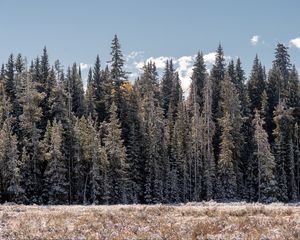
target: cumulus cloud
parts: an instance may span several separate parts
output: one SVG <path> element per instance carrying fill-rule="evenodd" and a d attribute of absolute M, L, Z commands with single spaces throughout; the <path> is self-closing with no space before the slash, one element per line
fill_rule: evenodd
<path fill-rule="evenodd" d="M 130 54 L 125 55 L 126 60 L 129 61 L 133 59 L 135 59 L 139 57 L 141 57 L 145 54 L 144 53 L 143 51 L 133 51 L 129 53 Z"/>
<path fill-rule="evenodd" d="M 177 66 L 176 71 L 178 72 L 181 83 L 184 92 L 185 91 L 189 88 L 189 87 L 191 80 L 192 72 L 193 68 L 193 64 L 195 57 L 196 56 L 182 56 L 174 61 L 174 62 Z"/>
<path fill-rule="evenodd" d="M 163 69 L 165 66 L 166 61 L 170 59 L 174 59 L 171 57 L 159 56 L 161 57 L 155 57 L 157 58 L 151 57 L 149 58 L 144 61 L 136 62 L 134 62 L 135 66 L 139 69 L 142 69 L 145 63 L 147 63 L 151 62 L 155 63 L 157 69 Z"/>
<path fill-rule="evenodd" d="M 165 65 L 166 61 L 172 59 L 176 71 L 178 72 L 182 87 L 184 91 L 187 91 L 190 85 L 193 70 L 193 66 L 196 56 L 197 55 L 186 55 L 188 56 L 174 57 L 161 56 L 157 57 L 151 57 L 145 60 L 138 61 L 134 61 L 133 64 L 135 67 L 137 72 L 141 72 L 143 67 L 145 63 L 154 62 L 159 73 L 163 73 L 162 72 L 165 67 Z M 216 56 L 216 52 L 210 52 L 208 53 L 203 55 L 204 61 L 206 65 L 208 71 L 210 70 L 215 61 Z M 226 56 L 224 57 L 226 61 L 232 58 L 230 56 Z M 134 72 L 134 76 L 136 77 L 137 76 Z"/>
<path fill-rule="evenodd" d="M 85 70 L 91 67 L 91 64 L 84 63 L 80 63 L 80 66 L 81 70 Z"/>
<path fill-rule="evenodd" d="M 251 44 L 254 46 L 256 46 L 259 41 L 260 37 L 261 36 L 255 35 L 250 39 Z"/>
<path fill-rule="evenodd" d="M 300 37 L 293 39 L 291 39 L 289 43 L 290 43 L 290 45 L 299 49 L 300 49 Z"/>
<path fill-rule="evenodd" d="M 207 54 L 206 54 L 203 56 L 204 60 L 204 62 L 208 65 L 210 64 L 211 65 L 215 62 L 216 56 L 216 52 L 212 52 Z"/>

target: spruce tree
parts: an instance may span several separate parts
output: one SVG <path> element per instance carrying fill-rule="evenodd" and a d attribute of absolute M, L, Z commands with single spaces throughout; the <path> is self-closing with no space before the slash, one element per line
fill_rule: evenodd
<path fill-rule="evenodd" d="M 226 111 L 225 114 L 220 121 L 222 132 L 221 134 L 220 153 L 218 165 L 218 190 L 217 188 L 218 193 L 217 197 L 222 200 L 226 201 L 235 199 L 237 195 L 237 179 L 236 174 L 234 168 L 234 149 L 235 147 L 232 135 L 233 126 L 230 118 L 230 114 Z"/>
<path fill-rule="evenodd" d="M 275 178 L 275 159 L 271 151 L 270 145 L 268 141 L 268 136 L 263 126 L 265 122 L 261 118 L 258 111 L 257 109 L 255 113 L 255 117 L 253 123 L 255 130 L 254 136 L 255 148 L 255 153 L 254 155 L 256 159 L 258 167 L 258 201 L 268 203 L 273 202 L 277 200 L 276 192 L 277 184 Z"/>
<path fill-rule="evenodd" d="M 248 83 L 247 82 L 247 87 L 250 103 L 250 108 L 253 114 L 255 109 L 261 109 L 261 99 L 263 91 L 266 89 L 266 84 L 265 80 L 262 66 L 259 60 L 257 54 L 256 56 L 253 63 L 253 64 L 250 77 Z"/>
<path fill-rule="evenodd" d="M 101 71 L 101 68 L 99 55 L 98 54 L 93 69 L 93 73 L 92 84 L 88 86 L 93 88 L 91 89 L 88 90 L 93 92 L 93 103 L 95 108 L 95 112 L 98 122 L 99 123 L 106 119 L 108 115 L 105 102 L 106 94 L 106 84 L 105 79 Z"/>
<path fill-rule="evenodd" d="M 204 99 L 204 103 L 203 108 L 202 117 L 204 120 L 204 149 L 203 153 L 204 159 L 204 178 L 205 200 L 211 200 L 215 195 L 216 171 L 215 160 L 213 152 L 213 137 L 215 133 L 215 125 L 213 121 L 212 110 L 212 85 L 211 78 L 207 77 L 205 83 L 203 95 Z"/>
<path fill-rule="evenodd" d="M 1 202 L 10 201 L 21 203 L 24 199 L 24 190 L 21 185 L 22 176 L 20 171 L 22 166 L 19 157 L 17 146 L 17 140 L 16 136 L 12 133 L 11 124 L 11 118 L 9 118 L 4 121 L 1 131 L 0 129 L 0 159 L 1 173 L 0 171 L 1 177 Z"/>
<path fill-rule="evenodd" d="M 195 62 L 193 66 L 192 82 L 191 82 L 189 98 L 189 104 L 193 105 L 194 101 L 196 98 L 195 102 L 196 101 L 198 105 L 199 103 L 200 111 L 203 109 L 204 97 L 203 95 L 205 80 L 207 76 L 206 67 L 204 61 L 202 52 L 198 52 Z"/>
<path fill-rule="evenodd" d="M 278 199 L 281 201 L 288 201 L 289 197 L 289 193 L 294 193 L 294 181 L 288 181 L 291 176 L 290 168 L 294 169 L 294 166 L 290 166 L 291 157 L 289 153 L 291 151 L 290 148 L 292 133 L 293 122 L 293 118 L 291 112 L 291 110 L 287 109 L 284 103 L 281 101 L 274 111 L 274 120 L 276 127 L 273 132 L 275 139 L 275 148 L 276 154 L 275 152 L 276 164 L 276 177 L 278 184 Z"/>
<path fill-rule="evenodd" d="M 36 83 L 32 79 L 32 75 L 25 71 L 22 75 L 22 86 L 23 90 L 19 98 L 20 103 L 23 109 L 23 113 L 20 116 L 20 120 L 22 129 L 22 133 L 24 138 L 23 146 L 24 146 L 28 155 L 29 160 L 27 168 L 28 174 L 27 180 L 25 184 L 25 188 L 26 194 L 30 202 L 37 203 L 41 200 L 39 199 L 41 192 L 41 175 L 40 162 L 41 158 L 40 155 L 39 142 L 41 135 L 41 129 L 38 128 L 38 124 L 41 119 L 42 114 L 42 110 L 39 106 L 44 96 L 43 94 L 38 92 L 36 87 Z"/>
<path fill-rule="evenodd" d="M 123 203 L 127 203 L 127 198 L 126 194 L 127 188 L 127 162 L 126 149 L 123 144 L 123 141 L 121 137 L 121 127 L 117 115 L 117 106 L 113 103 L 110 109 L 110 115 L 108 124 L 107 129 L 107 135 L 104 140 L 104 143 L 109 164 L 109 169 L 108 176 L 110 188 L 109 191 L 110 201 L 112 204 Z"/>
<path fill-rule="evenodd" d="M 68 189 L 66 177 L 67 171 L 66 167 L 63 160 L 62 145 L 62 124 L 55 119 L 51 125 L 49 121 L 47 127 L 44 139 L 42 142 L 42 146 L 44 158 L 47 163 L 47 166 L 44 175 L 44 181 L 45 181 L 43 190 L 44 198 L 46 198 L 48 204 L 62 204 L 66 202 L 68 198 Z"/>
<path fill-rule="evenodd" d="M 164 114 L 166 117 L 169 110 L 172 92 L 173 83 L 174 75 L 174 71 L 173 64 L 172 60 L 168 61 L 167 59 L 166 63 L 163 76 L 161 82 L 161 94 L 162 104 L 164 112 Z"/>

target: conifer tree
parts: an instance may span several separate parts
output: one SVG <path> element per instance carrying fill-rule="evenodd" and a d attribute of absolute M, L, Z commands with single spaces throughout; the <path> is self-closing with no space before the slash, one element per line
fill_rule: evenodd
<path fill-rule="evenodd" d="M 204 64 L 203 54 L 199 52 L 198 53 L 195 62 L 193 66 L 192 82 L 191 83 L 189 99 L 189 104 L 193 105 L 194 101 L 194 97 L 199 105 L 200 109 L 200 112 L 203 108 L 204 99 L 203 95 L 205 80 L 207 76 L 206 67 L 205 62 Z"/>
<path fill-rule="evenodd" d="M 235 147 L 231 131 L 232 131 L 233 127 L 232 123 L 230 119 L 230 114 L 226 111 L 225 114 L 220 121 L 221 129 L 222 129 L 220 149 L 220 153 L 218 165 L 218 190 L 217 188 L 218 194 L 217 198 L 224 200 L 232 200 L 236 198 L 237 194 L 237 179 L 236 174 L 234 168 L 234 161 L 233 157 L 234 153 L 234 147 Z"/>
<path fill-rule="evenodd" d="M 143 200 L 147 203 L 157 203 L 163 201 L 163 185 L 164 181 L 163 176 L 163 170 L 164 138 L 163 127 L 164 129 L 163 111 L 159 99 L 159 95 L 157 75 L 155 64 L 150 62 L 143 68 L 144 72 L 138 80 L 136 84 L 137 94 L 139 100 L 138 105 L 139 113 L 139 117 L 141 124 L 141 130 L 143 134 L 142 141 L 144 147 L 141 155 L 144 162 L 141 163 L 144 169 L 143 187 L 144 192 L 143 195 Z"/>
<path fill-rule="evenodd" d="M 203 108 L 202 117 L 204 120 L 204 149 L 203 153 L 204 159 L 204 177 L 205 199 L 210 201 L 214 197 L 216 178 L 216 169 L 214 156 L 213 151 L 213 145 L 212 143 L 215 132 L 215 125 L 213 121 L 212 110 L 212 85 L 211 78 L 207 77 L 205 83 L 203 95 L 204 99 L 204 103 Z"/>
<path fill-rule="evenodd" d="M 51 125 L 49 121 L 47 127 L 44 139 L 42 142 L 42 147 L 45 161 L 47 162 L 47 166 L 44 175 L 45 182 L 43 191 L 46 196 L 47 202 L 49 204 L 62 204 L 66 202 L 68 198 L 68 188 L 67 184 L 66 177 L 67 170 L 63 160 L 62 145 L 62 124 L 55 119 Z"/>
<path fill-rule="evenodd" d="M 255 130 L 254 136 L 255 148 L 255 156 L 258 166 L 258 201 L 265 202 L 269 203 L 277 200 L 276 191 L 277 186 L 275 178 L 275 159 L 271 151 L 270 145 L 268 141 L 268 136 L 266 132 L 263 127 L 264 123 L 260 116 L 258 111 L 256 109 L 255 117 L 253 123 Z"/>
<path fill-rule="evenodd" d="M 4 84 L 5 90 L 7 96 L 10 100 L 12 104 L 13 104 L 16 99 L 16 88 L 14 79 L 15 73 L 14 59 L 13 54 L 11 54 L 6 65 L 5 78 Z"/>
<path fill-rule="evenodd" d="M 212 78 L 212 105 L 213 119 L 215 123 L 216 129 L 215 128 L 216 134 L 214 135 L 213 142 L 214 156 L 217 163 L 219 158 L 220 150 L 219 146 L 220 144 L 220 127 L 218 119 L 222 116 L 222 113 L 220 103 L 221 95 L 220 97 L 221 87 L 221 83 L 224 78 L 225 72 L 225 61 L 223 49 L 221 45 L 220 43 L 216 52 L 216 57 L 215 62 L 211 71 L 210 77 Z"/>
<path fill-rule="evenodd" d="M 187 202 L 190 190 L 189 184 L 188 165 L 189 155 L 188 157 L 189 149 L 188 143 L 190 130 L 187 126 L 189 122 L 188 117 L 188 112 L 184 102 L 180 102 L 178 109 L 178 112 L 175 123 L 174 128 L 174 136 L 173 140 L 174 140 L 175 157 L 177 165 L 177 180 L 179 200 L 181 202 Z"/>
<path fill-rule="evenodd" d="M 293 118 L 291 112 L 291 110 L 287 109 L 284 103 L 281 101 L 274 112 L 274 120 L 276 127 L 273 133 L 275 137 L 276 155 L 275 153 L 276 163 L 276 177 L 278 184 L 278 199 L 281 201 L 288 201 L 289 197 L 289 193 L 293 194 L 295 186 L 294 185 L 294 179 L 291 181 L 289 181 L 291 176 L 293 178 L 290 171 L 292 167 L 294 172 L 294 164 L 289 161 L 293 160 L 289 153 L 291 151 L 290 147 L 292 134 L 293 124 Z"/>
<path fill-rule="evenodd" d="M 92 70 L 90 67 L 88 74 L 87 84 L 87 88 L 85 92 L 85 97 L 86 115 L 89 116 L 89 115 L 92 116 L 94 119 L 95 113 L 95 105 L 94 96 L 93 81 Z"/>
<path fill-rule="evenodd" d="M 213 86 L 213 108 L 214 119 L 215 119 L 221 116 L 221 112 L 219 104 L 221 87 L 221 82 L 224 78 L 225 72 L 225 61 L 223 49 L 220 43 L 216 52 L 216 58 L 215 62 L 211 71 L 212 82 Z"/>
<path fill-rule="evenodd" d="M 99 55 L 98 54 L 94 65 L 93 72 L 92 85 L 91 83 L 93 94 L 93 102 L 95 109 L 96 116 L 97 118 L 99 123 L 106 119 L 108 114 L 107 111 L 105 101 L 106 87 L 106 83 L 104 77 L 101 72 L 101 68 Z M 90 88 L 89 91 L 91 91 Z"/>
<path fill-rule="evenodd" d="M 222 111 L 224 115 L 221 117 L 224 117 L 226 113 L 229 114 L 230 126 L 232 126 L 231 135 L 234 146 L 233 157 L 233 163 L 238 189 L 238 194 L 240 198 L 243 190 L 243 183 L 241 169 L 242 162 L 241 161 L 241 157 L 242 147 L 244 139 L 240 131 L 242 127 L 243 121 L 241 114 L 241 110 L 238 92 L 237 91 L 231 79 L 226 72 L 224 79 L 221 83 L 221 103 L 220 103 Z"/>
<path fill-rule="evenodd" d="M 164 74 L 161 81 L 161 94 L 162 104 L 164 112 L 164 114 L 166 117 L 169 110 L 172 92 L 173 83 L 174 75 L 173 63 L 172 60 L 168 61 L 167 59 L 164 71 Z"/>
<path fill-rule="evenodd" d="M 109 164 L 109 170 L 108 175 L 110 188 L 109 190 L 110 202 L 113 204 L 122 203 L 126 203 L 128 196 L 126 196 L 127 180 L 127 164 L 126 149 L 123 144 L 123 141 L 121 137 L 121 127 L 117 115 L 117 106 L 113 103 L 110 109 L 110 116 L 107 128 L 107 135 L 104 140 L 104 143 Z"/>
<path fill-rule="evenodd" d="M 266 89 L 266 84 L 265 80 L 262 66 L 259 60 L 257 54 L 256 56 L 253 63 L 253 64 L 250 77 L 248 83 L 247 82 L 247 87 L 250 103 L 250 108 L 252 112 L 253 113 L 255 109 L 261 109 L 261 99 L 263 91 Z"/>
<path fill-rule="evenodd" d="M 15 135 L 13 135 L 11 128 L 11 118 L 9 118 L 4 121 L 1 131 L 0 129 L 0 159 L 1 173 L 0 171 L 1 177 L 1 202 L 9 201 L 13 201 L 19 203 L 24 200 L 24 191 L 21 185 L 21 175 L 20 168 L 22 167 L 19 158 L 17 146 L 17 139 Z"/>
<path fill-rule="evenodd" d="M 26 194 L 29 200 L 34 203 L 37 203 L 41 200 L 39 199 L 41 192 L 41 184 L 40 180 L 41 176 L 40 162 L 41 156 L 40 158 L 39 142 L 41 134 L 41 129 L 38 128 L 38 123 L 41 119 L 42 114 L 42 110 L 39 106 L 41 101 L 44 97 L 43 94 L 38 92 L 36 88 L 36 84 L 37 83 L 33 82 L 31 74 L 28 72 L 24 72 L 22 76 L 22 83 L 23 89 L 22 93 L 19 97 L 23 112 L 20 116 L 21 126 L 23 130 L 23 134 L 24 138 L 23 146 L 24 146 L 28 155 L 29 160 L 28 165 L 28 178 L 25 184 L 25 188 Z"/>

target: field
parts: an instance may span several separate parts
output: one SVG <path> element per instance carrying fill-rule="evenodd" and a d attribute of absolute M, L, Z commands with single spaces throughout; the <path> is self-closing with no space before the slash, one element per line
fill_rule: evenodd
<path fill-rule="evenodd" d="M 124 239 L 216 239 L 300 239 L 300 207 L 296 204 L 292 205 L 276 204 L 268 205 L 239 203 L 223 204 L 212 202 L 206 203 L 191 203 L 177 206 L 163 205 L 154 205 L 150 206 L 142 205 L 92 206 L 40 206 L 0 205 L 0 239 Z"/>

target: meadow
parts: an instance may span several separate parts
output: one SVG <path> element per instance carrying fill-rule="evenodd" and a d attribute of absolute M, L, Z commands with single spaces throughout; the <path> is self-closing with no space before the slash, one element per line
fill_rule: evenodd
<path fill-rule="evenodd" d="M 0 239 L 100 239 L 117 240 L 126 239 L 170 239 L 174 240 L 185 239 L 280 239 L 300 239 L 300 205 L 294 204 L 289 205 L 277 204 L 265 205 L 261 204 L 201 202 L 202 203 L 190 203 L 182 205 L 126 205 L 104 206 L 40 206 L 34 205 L 30 206 L 9 204 L 0 206 Z"/>

